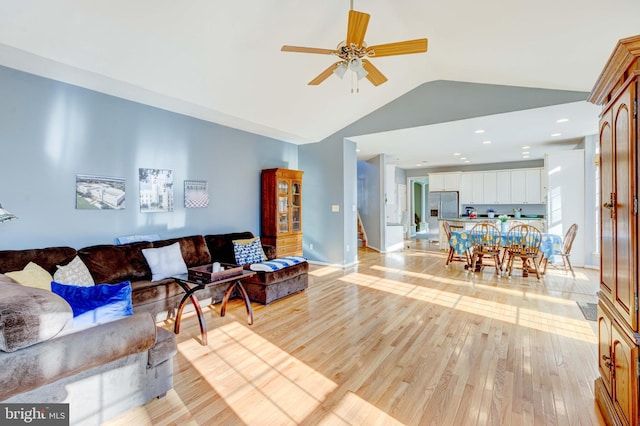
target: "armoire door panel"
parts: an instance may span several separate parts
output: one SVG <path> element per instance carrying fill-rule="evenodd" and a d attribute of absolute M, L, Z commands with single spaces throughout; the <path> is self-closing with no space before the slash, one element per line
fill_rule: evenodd
<path fill-rule="evenodd" d="M 632 238 L 635 228 L 633 224 L 633 209 L 635 190 L 635 148 L 631 140 L 631 115 L 632 101 L 635 97 L 635 85 L 630 85 L 613 106 L 615 159 L 615 195 L 613 200 L 615 211 L 615 221 L 616 283 L 614 291 L 614 303 L 621 314 L 632 328 L 636 331 L 635 308 L 635 285 L 633 248 L 634 244 Z"/>
<path fill-rule="evenodd" d="M 635 376 L 636 372 L 635 364 L 637 356 L 637 348 L 633 343 L 628 341 L 615 325 L 611 328 L 612 336 L 612 347 L 614 364 L 613 379 L 613 399 L 614 405 L 621 419 L 628 424 L 637 424 L 635 403 L 637 395 L 634 385 L 636 378 Z"/>
<path fill-rule="evenodd" d="M 606 296 L 613 302 L 613 291 L 615 284 L 615 244 L 614 233 L 615 222 L 612 217 L 613 211 L 613 206 L 607 207 L 605 206 L 610 203 L 611 194 L 614 194 L 614 175 L 615 153 L 613 143 L 613 134 L 611 126 L 612 117 L 610 108 L 603 116 L 600 121 L 600 195 L 601 201 L 600 205 L 601 229 L 601 289 Z"/>
<path fill-rule="evenodd" d="M 612 395 L 612 376 L 611 372 L 613 363 L 612 359 L 611 336 L 611 321 L 603 312 L 599 304 L 598 309 L 598 337 L 599 341 L 598 348 L 598 359 L 599 371 L 609 395 Z"/>

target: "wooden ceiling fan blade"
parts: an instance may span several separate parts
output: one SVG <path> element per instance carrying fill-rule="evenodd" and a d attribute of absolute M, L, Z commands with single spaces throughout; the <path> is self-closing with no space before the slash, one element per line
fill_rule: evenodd
<path fill-rule="evenodd" d="M 310 85 L 318 85 L 324 81 L 330 76 L 332 75 L 337 65 L 341 63 L 343 61 L 339 61 L 331 65 L 316 77 L 307 84 Z"/>
<path fill-rule="evenodd" d="M 347 46 L 354 44 L 358 47 L 362 46 L 370 17 L 370 15 L 365 13 L 353 10 L 349 10 L 348 28 L 346 42 Z"/>
<path fill-rule="evenodd" d="M 281 51 L 290 52 L 306 53 L 321 54 L 330 54 L 337 53 L 337 51 L 332 49 L 312 48 L 308 47 L 292 46 L 285 45 L 281 47 Z"/>
<path fill-rule="evenodd" d="M 428 47 L 428 40 L 425 38 L 420 39 L 398 42 L 378 45 L 367 48 L 367 52 L 373 57 L 380 57 L 398 55 L 418 53 L 426 52 Z"/>
<path fill-rule="evenodd" d="M 362 59 L 363 67 L 368 73 L 366 77 L 374 86 L 378 86 L 388 81 L 387 77 L 382 74 L 369 60 Z"/>

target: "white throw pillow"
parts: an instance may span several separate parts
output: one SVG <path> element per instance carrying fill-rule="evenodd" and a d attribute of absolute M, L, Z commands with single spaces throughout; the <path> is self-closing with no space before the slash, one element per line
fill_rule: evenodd
<path fill-rule="evenodd" d="M 177 242 L 168 246 L 157 248 L 142 249 L 142 252 L 152 272 L 152 281 L 158 281 L 175 275 L 187 273 L 187 267 L 182 256 L 179 243 Z"/>
<path fill-rule="evenodd" d="M 54 281 L 59 283 L 80 286 L 94 286 L 95 283 L 88 269 L 82 260 L 76 255 L 73 260 L 66 265 L 62 266 L 58 265 L 53 277 Z"/>

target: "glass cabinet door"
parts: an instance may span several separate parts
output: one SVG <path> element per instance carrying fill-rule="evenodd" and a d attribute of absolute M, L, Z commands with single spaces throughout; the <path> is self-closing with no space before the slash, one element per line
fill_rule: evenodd
<path fill-rule="evenodd" d="M 278 183 L 278 231 L 281 233 L 285 233 L 289 232 L 289 182 L 280 180 Z"/>
<path fill-rule="evenodd" d="M 293 181 L 291 187 L 291 231 L 296 232 L 301 230 L 301 182 L 297 181 Z"/>

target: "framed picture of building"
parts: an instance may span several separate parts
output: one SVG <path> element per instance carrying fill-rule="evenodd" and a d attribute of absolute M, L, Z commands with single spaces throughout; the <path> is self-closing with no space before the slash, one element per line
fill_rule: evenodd
<path fill-rule="evenodd" d="M 144 213 L 159 212 L 169 212 L 173 211 L 174 200 L 173 195 L 173 174 L 172 170 L 144 168 L 139 168 L 140 211 Z"/>
<path fill-rule="evenodd" d="M 125 178 L 109 177 L 79 174 L 76 177 L 76 209 L 87 209 L 98 210 L 111 209 L 120 210 L 125 208 Z"/>
<path fill-rule="evenodd" d="M 185 208 L 203 208 L 207 207 L 209 203 L 208 182 L 199 180 L 184 180 L 184 198 Z"/>

